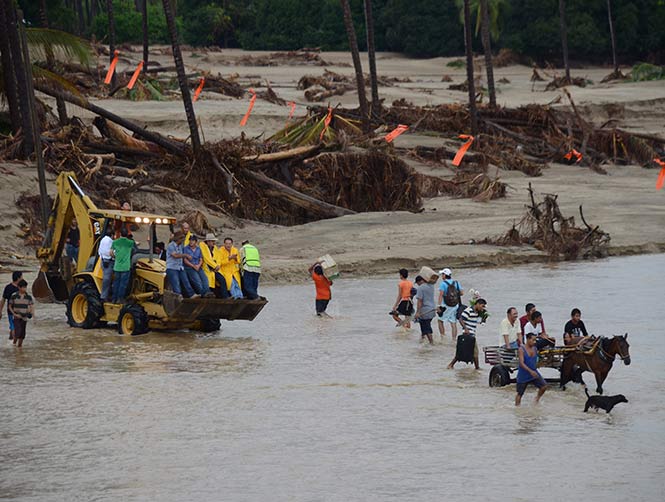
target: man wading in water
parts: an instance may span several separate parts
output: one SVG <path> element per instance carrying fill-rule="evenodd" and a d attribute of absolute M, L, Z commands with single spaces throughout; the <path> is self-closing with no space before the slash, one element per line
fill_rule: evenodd
<path fill-rule="evenodd" d="M 527 387 L 530 383 L 534 385 L 538 388 L 538 393 L 535 399 L 537 404 L 547 388 L 547 385 L 543 378 L 537 370 L 537 364 L 538 352 L 536 346 L 536 334 L 527 332 L 525 344 L 520 345 L 518 350 L 519 356 L 519 365 L 517 378 L 515 402 L 515 406 L 520 406 L 522 397 Z"/>

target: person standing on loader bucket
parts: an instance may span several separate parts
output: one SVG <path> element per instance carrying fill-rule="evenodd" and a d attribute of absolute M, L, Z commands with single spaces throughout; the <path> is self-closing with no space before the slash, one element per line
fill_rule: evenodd
<path fill-rule="evenodd" d="M 112 292 L 112 303 L 117 304 L 123 302 L 127 294 L 131 270 L 131 256 L 135 244 L 133 240 L 128 238 L 128 230 L 124 225 L 120 230 L 120 237 L 113 241 L 111 248 L 115 261 L 113 266 L 113 270 L 115 277 L 113 281 Z"/>
<path fill-rule="evenodd" d="M 242 286 L 243 292 L 248 299 L 258 299 L 258 285 L 261 272 L 261 267 L 259 251 L 256 247 L 249 243 L 249 240 L 243 240 L 241 248 L 239 252 L 241 261 L 242 273 Z"/>
<path fill-rule="evenodd" d="M 187 256 L 183 251 L 182 244 L 186 235 L 181 231 L 176 231 L 171 242 L 167 246 L 166 272 L 167 278 L 172 288 L 173 292 L 179 295 L 183 295 L 183 289 L 187 298 L 198 297 L 199 295 L 195 292 L 190 283 L 187 274 L 184 269 L 183 258 Z"/>

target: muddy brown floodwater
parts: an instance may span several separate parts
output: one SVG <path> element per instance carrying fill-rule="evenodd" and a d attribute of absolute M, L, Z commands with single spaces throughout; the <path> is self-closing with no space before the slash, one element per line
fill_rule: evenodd
<path fill-rule="evenodd" d="M 444 369 L 454 350 L 450 340 L 431 347 L 418 344 L 419 336 L 395 330 L 388 315 L 395 293 L 396 279 L 338 280 L 330 310 L 335 320 L 319 320 L 313 314 L 313 285 L 263 287 L 271 302 L 254 323 L 224 323 L 221 333 L 155 333 L 133 338 L 118 335 L 111 329 L 84 331 L 66 327 L 63 306 L 41 304 L 22 351 L 8 344 L 4 315 L 0 348 L 0 499 L 21 501 L 120 500 L 144 501 L 223 500 L 260 501 L 437 500 L 556 501 L 570 499 L 589 501 L 661 501 L 665 487 L 665 428 L 663 303 L 665 254 L 581 263 L 485 270 L 460 270 L 456 276 L 465 288 L 478 288 L 488 300 L 492 318 L 479 331 L 480 346 L 498 343 L 497 327 L 507 306 L 533 301 L 543 313 L 549 331 L 558 337 L 572 307 L 579 306 L 590 332 L 605 335 L 629 333 L 631 366 L 616 363 L 605 384 L 606 394 L 624 393 L 631 402 L 617 406 L 612 413 L 582 413 L 585 397 L 579 385 L 547 392 L 540 406 L 533 406 L 533 390 L 527 391 L 522 409 L 513 407 L 514 387 L 488 388 L 488 365 L 478 371 L 462 366 L 452 372 Z"/>

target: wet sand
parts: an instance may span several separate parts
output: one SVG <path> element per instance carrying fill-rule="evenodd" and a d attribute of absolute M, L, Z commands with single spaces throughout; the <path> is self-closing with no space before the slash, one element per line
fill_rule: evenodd
<path fill-rule="evenodd" d="M 590 171 L 586 168 L 552 164 L 539 178 L 530 178 L 518 172 L 499 171 L 498 176 L 509 185 L 507 197 L 486 203 L 440 196 L 425 201 L 423 213 L 391 212 L 365 213 L 288 228 L 234 220 L 207 211 L 219 235 L 229 235 L 239 240 L 249 237 L 259 246 L 265 266 L 264 280 L 299 280 L 310 261 L 327 252 L 333 255 L 345 274 L 361 275 L 391 272 L 403 264 L 415 268 L 425 263 L 435 266 L 470 267 L 480 265 L 498 265 L 545 260 L 544 254 L 528 247 L 510 248 L 463 244 L 502 234 L 524 214 L 524 204 L 528 202 L 527 187 L 530 181 L 537 193 L 557 193 L 564 216 L 578 216 L 578 206 L 583 203 L 586 220 L 612 235 L 611 254 L 653 253 L 665 251 L 665 191 L 655 191 L 656 171 L 634 166 L 605 166 L 607 177 Z M 660 82 L 599 84 L 601 78 L 610 72 L 607 68 L 573 69 L 573 75 L 587 77 L 596 83 L 585 88 L 571 87 L 570 92 L 584 115 L 598 125 L 613 117 L 620 128 L 665 136 L 665 86 Z M 441 82 L 442 75 L 450 75 L 457 84 L 465 79 L 464 70 L 445 67 L 450 58 L 415 60 L 389 53 L 378 55 L 378 74 L 390 77 L 409 77 L 411 82 L 380 88 L 380 94 L 387 104 L 400 97 L 419 105 L 464 102 L 466 93 L 448 90 L 449 82 Z M 247 108 L 247 99 L 235 99 L 204 91 L 195 107 L 205 138 L 212 141 L 244 134 L 267 137 L 284 125 L 289 108 L 258 100 L 246 129 L 237 125 Z M 188 70 L 200 69 L 228 76 L 237 72 L 241 81 L 269 80 L 279 96 L 298 102 L 297 114 L 305 112 L 303 92 L 296 89 L 297 82 L 304 74 L 323 74 L 324 66 L 283 66 L 257 67 L 232 65 L 233 60 L 248 53 L 232 50 L 216 53 L 184 52 Z M 95 102 L 110 110 L 166 134 L 185 138 L 189 132 L 180 100 L 136 102 L 106 98 Z M 35 170 L 19 166 L 0 188 L 0 214 L 7 223 L 0 228 L 5 267 L 13 266 L 7 254 L 32 255 L 16 236 L 19 222 L 13 202 L 16 193 L 25 190 L 37 193 Z M 511 83 L 498 84 L 498 100 L 501 105 L 516 106 L 531 103 L 548 104 L 564 93 L 560 91 L 544 92 L 545 83 L 530 83 L 531 69 L 523 65 L 496 69 L 496 79 L 507 78 Z M 203 209 L 201 204 L 182 197 L 159 197 L 136 194 L 137 201 L 155 211 L 181 215 L 192 207 Z M 395 141 L 396 147 L 439 146 L 445 139 L 419 134 L 405 134 Z M 418 171 L 449 177 L 453 171 L 409 161 Z M 323 53 L 321 58 L 333 63 L 351 63 L 347 53 Z M 353 92 L 334 98 L 332 102 L 355 107 L 357 95 Z M 90 113 L 70 106 L 70 113 L 91 120 Z M 351 76 L 352 67 L 332 66 L 330 70 Z M 169 56 L 155 55 L 153 59 L 170 65 Z"/>

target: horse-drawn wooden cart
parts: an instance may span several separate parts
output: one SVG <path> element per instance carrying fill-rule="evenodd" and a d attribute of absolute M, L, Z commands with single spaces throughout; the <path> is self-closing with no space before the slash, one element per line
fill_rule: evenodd
<path fill-rule="evenodd" d="M 559 383 L 563 388 L 568 381 L 584 384 L 581 375 L 584 371 L 594 372 L 597 383 L 597 392 L 602 395 L 602 385 L 609 372 L 616 357 L 620 358 L 626 366 L 630 364 L 629 347 L 626 336 L 599 337 L 594 340 L 591 346 L 578 348 L 577 346 L 562 346 L 542 349 L 538 353 L 538 361 L 537 366 L 541 368 L 545 367 L 559 370 L 562 378 L 544 378 L 548 383 Z M 515 379 L 510 376 L 519 366 L 518 352 L 516 348 L 507 348 L 503 346 L 488 346 L 483 348 L 486 363 L 492 366 L 489 376 L 489 387 L 500 387 L 515 383 Z"/>
<path fill-rule="evenodd" d="M 518 352 L 516 348 L 507 348 L 504 346 L 488 346 L 483 348 L 486 363 L 492 366 L 489 376 L 489 383 L 490 387 L 500 387 L 515 383 L 515 379 L 511 377 L 511 373 L 517 370 L 519 365 Z M 540 350 L 538 353 L 538 368 L 545 367 L 561 370 L 565 354 L 570 352 L 577 351 L 576 347 L 554 347 Z M 559 382 L 560 378 L 544 378 L 549 383 Z"/>

